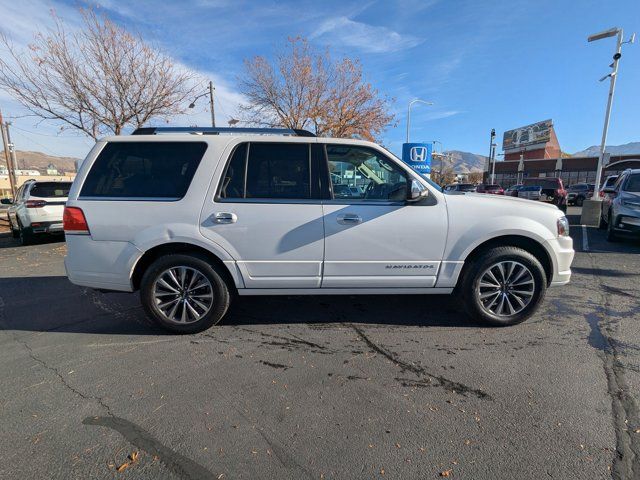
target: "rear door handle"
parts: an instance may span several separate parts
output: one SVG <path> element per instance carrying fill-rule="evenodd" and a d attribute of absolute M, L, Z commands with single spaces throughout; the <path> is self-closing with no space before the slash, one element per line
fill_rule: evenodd
<path fill-rule="evenodd" d="M 209 218 L 215 223 L 222 224 L 227 224 L 236 223 L 237 219 L 237 215 L 233 213 L 223 212 L 218 212 L 214 214 Z"/>
<path fill-rule="evenodd" d="M 355 214 L 345 213 L 347 214 L 342 214 L 337 216 L 337 221 L 339 224 L 346 225 L 350 225 L 357 224 L 362 222 L 362 218 L 359 215 Z"/>

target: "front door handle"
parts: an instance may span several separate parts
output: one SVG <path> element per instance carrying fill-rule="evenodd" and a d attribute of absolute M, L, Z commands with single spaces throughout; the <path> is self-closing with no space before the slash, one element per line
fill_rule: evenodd
<path fill-rule="evenodd" d="M 339 224 L 346 225 L 351 225 L 358 224 L 362 222 L 362 218 L 359 215 L 355 214 L 345 213 L 347 214 L 342 214 L 337 216 L 337 221 Z"/>
<path fill-rule="evenodd" d="M 209 218 L 215 223 L 222 224 L 227 224 L 236 223 L 237 219 L 237 215 L 233 213 L 223 212 L 218 212 L 214 214 Z"/>

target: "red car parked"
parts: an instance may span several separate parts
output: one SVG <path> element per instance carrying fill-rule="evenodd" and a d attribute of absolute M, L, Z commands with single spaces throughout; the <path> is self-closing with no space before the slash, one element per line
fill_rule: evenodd
<path fill-rule="evenodd" d="M 479 184 L 477 187 L 477 193 L 481 193 L 499 195 L 504 195 L 504 190 L 500 185 L 494 184 Z"/>

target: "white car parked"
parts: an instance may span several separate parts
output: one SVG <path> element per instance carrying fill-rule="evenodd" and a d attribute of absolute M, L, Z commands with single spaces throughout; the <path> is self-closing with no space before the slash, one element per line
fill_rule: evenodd
<path fill-rule="evenodd" d="M 13 204 L 6 210 L 11 230 L 14 238 L 20 238 L 22 245 L 29 245 L 36 236 L 44 234 L 63 234 L 63 211 L 72 182 L 64 182 L 28 180 L 18 189 Z"/>
<path fill-rule="evenodd" d="M 132 135 L 100 139 L 82 165 L 71 190 L 64 217 L 68 251 L 65 263 L 69 279 L 77 285 L 120 291 L 139 291 L 146 313 L 160 325 L 174 332 L 197 332 L 215 325 L 224 315 L 234 295 L 405 294 L 459 294 L 468 313 L 476 319 L 494 325 L 512 325 L 530 317 L 542 301 L 547 287 L 569 283 L 574 253 L 567 220 L 556 206 L 516 199 L 464 193 L 445 194 L 382 147 L 362 140 L 317 138 L 305 131 L 276 129 L 176 128 L 141 128 Z M 363 195 L 334 198 L 333 184 L 349 184 L 340 172 L 354 172 L 367 181 Z"/>

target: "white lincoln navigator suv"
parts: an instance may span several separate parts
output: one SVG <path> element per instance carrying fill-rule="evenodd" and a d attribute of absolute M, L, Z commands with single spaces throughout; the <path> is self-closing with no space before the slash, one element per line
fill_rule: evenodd
<path fill-rule="evenodd" d="M 199 332 L 220 322 L 235 295 L 406 294 L 458 294 L 469 316 L 492 325 L 513 325 L 531 316 L 542 301 L 547 287 L 569 283 L 574 253 L 567 220 L 556 206 L 525 200 L 458 192 L 446 194 L 382 147 L 362 140 L 318 138 L 303 130 L 153 127 L 137 129 L 133 135 L 100 139 L 85 159 L 70 191 L 63 219 L 68 249 L 65 264 L 70 282 L 92 288 L 131 292 L 139 290 L 144 310 L 155 322 L 175 333 Z"/>

